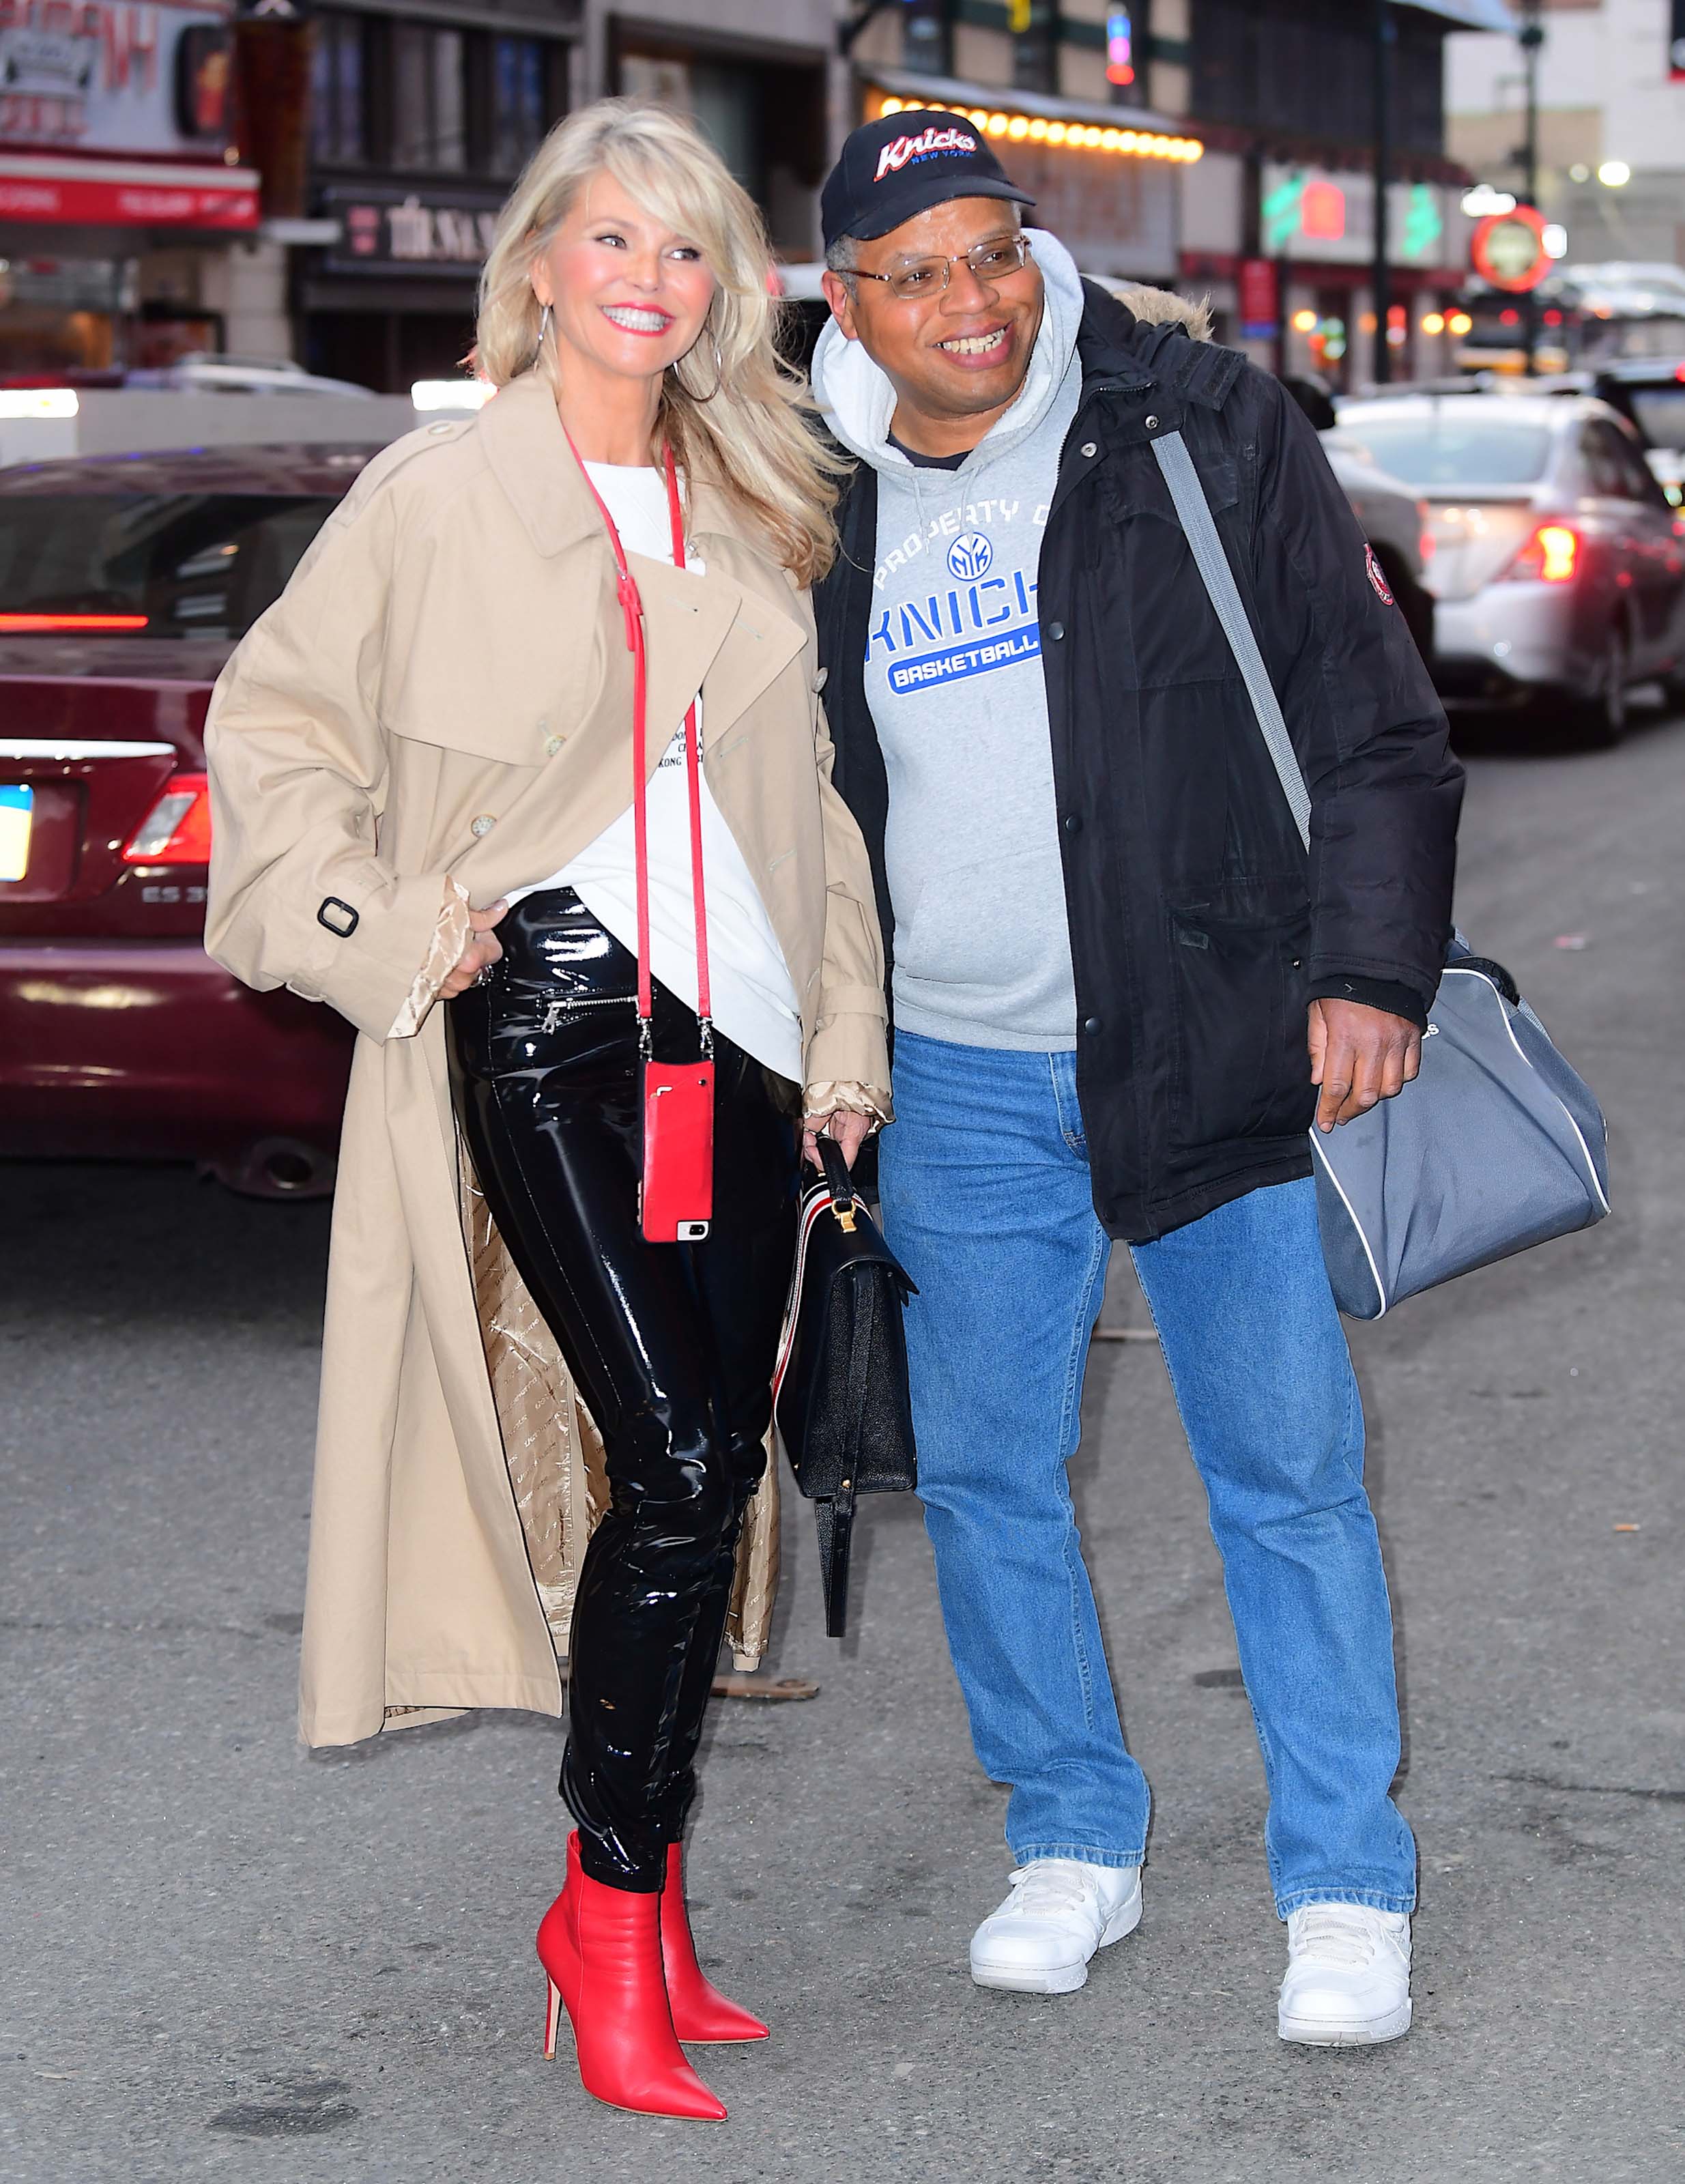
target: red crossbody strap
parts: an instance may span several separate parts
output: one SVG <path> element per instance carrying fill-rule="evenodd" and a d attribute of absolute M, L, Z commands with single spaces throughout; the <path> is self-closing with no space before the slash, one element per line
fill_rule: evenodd
<path fill-rule="evenodd" d="M 698 961 L 698 1015 L 705 1031 L 711 1022 L 711 997 L 707 937 L 703 841 L 698 720 L 697 704 L 692 701 L 686 717 L 686 741 L 692 871 L 693 916 Z M 675 460 L 670 446 L 665 448 L 665 465 L 668 494 L 672 554 L 676 568 L 686 567 L 683 523 Z"/>
<path fill-rule="evenodd" d="M 647 653 L 642 603 L 614 521 L 564 424 L 565 437 L 605 526 L 615 566 L 617 597 L 624 616 L 626 640 L 633 658 L 632 755 L 640 1046 L 648 1055 L 653 1013 L 647 796 Z M 687 714 L 686 728 L 694 914 L 698 972 L 698 1015 L 703 1028 L 704 1051 L 711 1050 L 711 999 L 707 950 L 697 709 L 693 702 Z M 685 566 L 681 517 L 674 458 L 668 448 L 665 460 L 675 566 Z"/>

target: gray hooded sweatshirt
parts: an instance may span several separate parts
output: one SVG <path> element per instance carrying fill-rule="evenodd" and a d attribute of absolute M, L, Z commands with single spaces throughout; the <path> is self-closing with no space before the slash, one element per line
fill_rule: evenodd
<path fill-rule="evenodd" d="M 888 440 L 895 392 L 884 372 L 832 322 L 821 337 L 812 368 L 815 394 L 837 439 L 878 473 L 878 530 L 865 688 L 886 763 L 890 793 L 885 859 L 895 922 L 894 1010 L 898 1028 L 933 1039 L 984 1047 L 1054 1052 L 1076 1045 L 1076 1008 L 1037 609 L 1039 550 L 1064 442 L 1079 404 L 1081 371 L 1076 351 L 1083 297 L 1076 264 L 1052 235 L 1031 231 L 1046 305 L 1021 394 L 957 470 L 918 466 Z"/>

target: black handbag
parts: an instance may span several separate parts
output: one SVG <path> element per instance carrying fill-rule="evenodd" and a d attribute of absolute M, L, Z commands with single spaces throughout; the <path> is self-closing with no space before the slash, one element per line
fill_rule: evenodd
<path fill-rule="evenodd" d="M 826 1174 L 804 1194 L 790 1308 L 773 1384 L 775 1424 L 800 1492 L 815 1502 L 828 1635 L 845 1635 L 850 1546 L 857 1495 L 914 1489 L 916 1472 L 904 1321 L 904 1304 L 916 1291 L 856 1193 L 839 1147 L 822 1134 L 818 1140 Z"/>

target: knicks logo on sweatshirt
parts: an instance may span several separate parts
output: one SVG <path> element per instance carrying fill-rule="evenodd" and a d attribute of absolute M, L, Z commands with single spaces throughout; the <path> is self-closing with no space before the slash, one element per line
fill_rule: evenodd
<path fill-rule="evenodd" d="M 868 635 L 867 670 L 880 661 L 891 694 L 898 695 L 1037 660 L 1041 652 L 1036 566 L 1048 505 L 998 498 L 976 499 L 941 515 L 891 549 L 875 571 L 875 588 L 881 604 Z M 942 556 L 934 566 L 926 564 L 921 584 L 914 580 L 914 567 L 926 554 Z"/>

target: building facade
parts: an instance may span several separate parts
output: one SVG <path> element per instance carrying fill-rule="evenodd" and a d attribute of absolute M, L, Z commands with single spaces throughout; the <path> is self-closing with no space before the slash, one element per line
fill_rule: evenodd
<path fill-rule="evenodd" d="M 1540 209 L 1566 230 L 1569 262 L 1624 260 L 1685 265 L 1685 5 L 1679 0 L 1545 0 L 1537 17 L 1544 38 L 1538 56 L 1538 195 Z M 1521 52 L 1512 37 L 1458 35 L 1448 48 L 1448 141 L 1455 156 L 1483 181 L 1515 194 L 1521 189 L 1526 86 Z"/>
<path fill-rule="evenodd" d="M 314 16 L 308 112 L 309 222 L 325 239 L 294 248 L 289 292 L 298 357 L 312 370 L 390 392 L 457 373 L 472 343 L 476 281 L 498 210 L 527 158 L 571 101 L 585 16 L 576 0 L 428 0 L 425 14 L 418 0 L 334 0 Z"/>
<path fill-rule="evenodd" d="M 497 210 L 526 157 L 563 113 L 607 92 L 659 98 L 696 117 L 765 209 L 776 254 L 793 265 L 819 255 L 818 190 L 843 134 L 862 119 L 940 103 L 971 114 L 1087 272 L 1209 294 L 1220 334 L 1279 369 L 1318 370 L 1346 384 L 1371 376 L 1379 342 L 1372 298 L 1376 20 L 1387 23 L 1392 166 L 1387 212 L 1393 270 L 1388 354 L 1398 377 L 1450 368 L 1447 340 L 1424 330 L 1464 280 L 1466 223 L 1457 207 L 1468 173 L 1447 148 L 1442 90 L 1446 32 L 1470 23 L 1510 24 L 1503 0 L 1399 0 L 1383 9 L 1335 0 L 244 0 L 251 16 L 231 20 L 231 0 L 0 0 L 0 370 L 156 360 L 184 346 L 296 358 L 314 370 L 390 392 L 456 372 L 471 343 L 476 278 Z M 1604 0 L 1636 14 L 1685 0 Z M 47 13 L 71 31 L 40 35 Z"/>
<path fill-rule="evenodd" d="M 0 377 L 51 376 L 168 362 L 185 348 L 220 346 L 237 304 L 242 270 L 237 242 L 258 234 L 258 176 L 242 163 L 235 141 L 232 98 L 236 41 L 230 0 L 0 0 Z"/>
<path fill-rule="evenodd" d="M 1376 377 L 1381 337 L 1373 291 L 1376 205 L 1374 152 L 1382 66 L 1390 159 L 1386 213 L 1389 277 L 1386 335 L 1390 377 L 1407 380 L 1452 368 L 1444 311 L 1465 279 L 1467 224 L 1459 203 L 1468 177 L 1445 148 L 1443 96 L 1444 38 L 1459 20 L 1505 19 L 1501 5 L 1349 6 L 1342 0 L 1284 0 L 1263 8 L 1247 0 L 1183 0 L 1177 87 L 1208 150 L 1183 186 L 1181 285 L 1211 294 L 1221 333 L 1274 369 L 1316 373 L 1342 387 Z M 1388 38 L 1382 64 L 1376 49 L 1380 27 Z"/>

